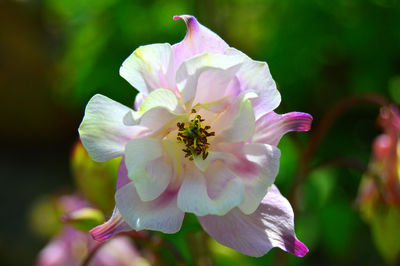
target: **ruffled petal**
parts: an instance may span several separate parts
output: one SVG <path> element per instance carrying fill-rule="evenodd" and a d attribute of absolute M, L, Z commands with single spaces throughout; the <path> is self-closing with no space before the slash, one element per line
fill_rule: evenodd
<path fill-rule="evenodd" d="M 256 93 L 250 91 L 246 91 L 239 96 L 234 104 L 221 115 L 212 123 L 211 128 L 216 131 L 216 136 L 214 141 L 219 142 L 231 142 L 231 143 L 247 141 L 254 135 L 255 131 L 255 119 L 252 104 L 250 100 L 252 98 L 257 97 Z"/>
<path fill-rule="evenodd" d="M 244 144 L 241 149 L 238 162 L 237 164 L 233 165 L 233 168 L 237 174 L 241 177 L 245 186 L 244 201 L 239 207 L 244 214 L 249 214 L 255 211 L 267 192 L 269 188 L 274 182 L 279 170 L 280 150 L 273 146 L 265 144 L 254 143 Z"/>
<path fill-rule="evenodd" d="M 158 107 L 162 107 L 171 111 L 173 111 L 177 112 L 182 111 L 179 104 L 178 105 L 178 100 L 173 92 L 170 91 L 165 89 L 158 89 L 153 91 L 142 101 L 142 102 L 138 111 L 139 114 L 143 114 L 152 109 Z"/>
<path fill-rule="evenodd" d="M 145 230 L 153 230 L 160 231 L 164 233 L 175 233 L 179 231 L 184 217 L 184 212 L 177 207 L 177 191 L 171 190 L 168 189 L 155 200 L 145 202 L 141 201 L 133 183 L 131 182 L 117 190 L 116 197 L 116 204 L 125 222 L 136 231 Z"/>
<path fill-rule="evenodd" d="M 176 92 L 174 81 L 174 60 L 171 45 L 167 43 L 162 44 L 153 44 L 139 47 L 124 61 L 120 69 L 120 75 L 125 79 L 140 92 L 146 95 L 155 90 L 161 88 L 168 89 Z"/>
<path fill-rule="evenodd" d="M 223 215 L 242 202 L 243 198 L 243 183 L 235 174 L 222 164 L 215 164 L 215 166 L 206 173 L 210 176 L 206 178 L 201 172 L 194 168 L 189 170 L 185 173 L 185 177 L 178 193 L 178 206 L 182 211 L 194 213 L 195 215 L 202 216 L 210 214 L 217 215 Z M 214 189 L 214 193 L 210 195 L 208 191 L 207 179 L 211 184 L 220 182 L 224 188 L 217 192 Z M 217 180 L 210 180 L 213 178 Z"/>
<path fill-rule="evenodd" d="M 105 96 L 98 94 L 91 98 L 85 110 L 85 115 L 79 127 L 79 132 L 82 143 L 93 160 L 100 162 L 102 162 L 122 155 L 127 142 L 143 133 L 146 129 L 136 126 L 128 126 L 123 123 L 123 118 L 125 114 L 131 110 L 131 109 L 117 102 L 112 100 Z"/>
<path fill-rule="evenodd" d="M 225 53 L 225 54 L 233 56 L 241 56 L 243 59 L 243 64 L 241 68 L 237 73 L 237 77 L 239 80 L 242 91 L 251 90 L 257 92 L 258 96 L 259 97 L 251 99 L 256 119 L 273 110 L 280 105 L 281 97 L 279 91 L 277 90 L 275 82 L 272 77 L 268 66 L 266 62 L 255 61 L 240 51 L 234 48 L 228 48 Z"/>
<path fill-rule="evenodd" d="M 187 60 L 182 63 L 177 71 L 176 80 L 178 88 L 181 93 L 183 102 L 186 103 L 191 100 L 193 100 L 200 88 L 206 88 L 207 91 L 220 90 L 222 93 L 216 92 L 216 95 L 225 95 L 231 81 L 241 65 L 243 58 L 239 56 L 230 56 L 219 54 L 203 53 Z M 218 99 L 218 97 L 214 97 L 212 93 L 210 93 L 208 103 Z M 199 92 L 199 98 L 203 92 Z M 207 86 L 211 86 L 213 88 L 207 88 Z M 215 88 L 213 87 L 215 82 Z M 205 75 L 204 78 L 201 76 Z"/>
<path fill-rule="evenodd" d="M 223 245 L 230 247 L 242 253 L 250 256 L 259 257 L 265 255 L 272 247 L 278 247 L 299 257 L 303 257 L 308 251 L 307 247 L 297 239 L 294 230 L 294 214 L 289 202 L 282 196 L 274 184 L 256 211 L 249 215 L 244 215 L 237 207 L 224 216 L 219 216 L 209 215 L 198 218 L 202 226 L 207 233 Z"/>
<path fill-rule="evenodd" d="M 182 62 L 187 59 L 201 53 L 207 52 L 221 54 L 229 47 L 228 44 L 215 33 L 210 30 L 198 22 L 195 17 L 188 15 L 181 15 L 179 16 L 174 16 L 173 19 L 175 20 L 182 19 L 185 23 L 187 28 L 187 32 L 185 38 L 180 42 L 173 45 L 172 48 L 174 52 L 176 70 Z"/>
<path fill-rule="evenodd" d="M 282 136 L 286 133 L 292 131 L 306 131 L 310 130 L 312 121 L 312 116 L 306 113 L 296 112 L 292 112 L 281 115 L 279 115 L 274 112 L 269 112 L 256 121 L 256 132 L 253 138 L 253 142 L 265 143 L 276 146 L 279 142 Z"/>
<path fill-rule="evenodd" d="M 225 70 L 217 69 L 210 69 L 203 72 L 199 77 L 197 84 L 197 88 L 195 97 L 193 103 L 194 106 L 198 104 L 204 107 L 214 105 L 218 102 L 224 101 L 225 106 L 230 103 L 234 102 L 240 93 L 240 85 L 238 80 L 235 76 L 240 67 L 240 64 L 229 68 Z M 211 107 L 207 109 L 213 110 Z"/>
<path fill-rule="evenodd" d="M 164 89 L 157 89 L 149 94 L 141 103 L 140 108 L 136 111 L 131 110 L 125 114 L 123 122 L 127 125 L 137 125 L 147 129 L 150 134 L 159 134 L 161 129 L 165 131 L 171 126 L 175 127 L 177 119 L 184 119 L 187 115 L 183 110 L 176 97 L 171 91 Z"/>
<path fill-rule="evenodd" d="M 148 111 L 138 118 L 133 111 L 128 112 L 124 117 L 124 124 L 129 125 L 135 125 L 144 129 L 143 131 L 145 136 L 153 135 L 157 135 L 161 136 L 163 134 L 159 132 L 165 132 L 172 127 L 174 129 L 176 125 L 176 121 L 183 120 L 189 116 L 186 114 L 180 114 L 172 112 L 164 107 L 156 107 Z"/>
<path fill-rule="evenodd" d="M 163 157 L 163 148 L 161 143 L 159 140 L 151 138 L 142 138 L 140 139 L 135 139 L 131 141 L 126 145 L 125 156 L 125 164 L 128 172 L 128 176 L 133 182 L 136 188 L 137 193 L 142 201 L 151 201 L 157 198 L 167 187 L 172 177 L 172 166 L 166 162 Z M 120 168 L 124 166 L 122 160 Z M 118 174 L 124 174 L 121 170 Z"/>
<path fill-rule="evenodd" d="M 206 159 L 202 159 L 202 155 L 196 156 L 194 156 L 194 160 L 193 161 L 195 165 L 199 170 L 203 172 L 207 170 L 211 163 L 217 160 L 219 160 L 224 161 L 224 162 L 229 164 L 233 164 L 237 162 L 237 158 L 233 155 L 231 153 L 223 152 L 216 152 L 210 151 Z"/>
<path fill-rule="evenodd" d="M 97 226 L 90 231 L 90 233 L 94 240 L 101 242 L 102 242 L 110 238 L 119 233 L 131 231 L 133 230 L 123 219 L 117 207 L 115 207 L 112 215 L 110 219 L 105 223 L 101 225 Z"/>

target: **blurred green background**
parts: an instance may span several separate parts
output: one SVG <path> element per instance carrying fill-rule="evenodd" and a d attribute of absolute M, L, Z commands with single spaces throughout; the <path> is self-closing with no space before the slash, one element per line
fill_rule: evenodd
<path fill-rule="evenodd" d="M 124 59 L 139 45 L 161 42 L 177 43 L 185 36 L 186 28 L 182 21 L 174 22 L 171 16 L 185 13 L 195 15 L 199 21 L 220 35 L 228 44 L 241 50 L 256 60 L 266 61 L 282 95 L 282 102 L 278 112 L 301 111 L 314 115 L 314 126 L 324 120 L 323 115 L 337 102 L 349 96 L 373 92 L 381 94 L 400 104 L 400 5 L 398 0 L 300 0 L 296 1 L 266 0 L 206 0 L 202 1 L 180 0 L 1 0 L 0 5 L 0 50 L 1 176 L 0 265 L 32 265 L 38 252 L 48 241 L 33 234 L 29 224 L 29 212 L 34 201 L 44 195 L 74 191 L 69 159 L 72 146 L 78 137 L 77 129 L 82 118 L 86 102 L 97 92 L 127 105 L 132 106 L 136 92 L 119 74 L 119 68 Z M 304 192 L 297 203 L 296 230 L 298 238 L 311 250 L 304 258 L 283 255 L 282 251 L 275 249 L 260 259 L 248 258 L 214 243 L 210 243 L 214 262 L 219 265 L 243 264 L 250 265 L 386 265 L 385 261 L 374 244 L 369 227 L 361 218 L 355 204 L 361 173 L 348 167 L 324 166 L 310 172 L 304 184 Z M 350 109 L 333 124 L 311 161 L 312 166 L 343 156 L 354 158 L 359 164 L 368 165 L 372 141 L 381 131 L 374 123 L 379 110 L 374 105 L 361 105 Z M 292 133 L 283 138 L 279 146 L 282 151 L 281 169 L 276 182 L 284 195 L 289 197 L 301 152 L 310 138 L 310 133 Z M 197 230 L 198 223 L 190 215 L 181 233 L 167 237 L 179 247 L 186 245 L 180 240 Z"/>

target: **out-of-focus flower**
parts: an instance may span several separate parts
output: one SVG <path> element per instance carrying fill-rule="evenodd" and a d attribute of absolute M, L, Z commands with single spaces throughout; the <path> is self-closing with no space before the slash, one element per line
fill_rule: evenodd
<path fill-rule="evenodd" d="M 87 232 L 83 232 L 68 224 L 64 224 L 61 231 L 53 238 L 39 254 L 37 261 L 37 266 L 68 266 L 81 265 L 91 251 L 98 249 L 90 260 L 89 265 L 106 265 L 110 266 L 119 265 L 123 266 L 132 265 L 150 265 L 139 253 L 128 236 L 118 236 L 99 247 L 100 243 L 96 242 Z M 65 213 L 65 217 L 72 219 L 76 218 L 82 220 L 83 218 L 76 217 L 78 212 L 84 212 L 89 210 L 88 204 L 83 200 L 76 196 L 64 196 L 59 199 L 58 203 Z M 83 214 L 86 219 L 88 214 Z"/>
<path fill-rule="evenodd" d="M 373 144 L 373 153 L 368 171 L 364 175 L 360 187 L 358 198 L 358 205 L 365 221 L 370 224 L 375 242 L 383 257 L 390 262 L 393 262 L 400 253 L 400 244 L 398 240 L 400 237 L 400 232 L 397 227 L 400 223 L 400 109 L 394 105 L 383 107 L 378 118 L 378 123 L 383 129 L 383 134 L 377 137 Z"/>
<path fill-rule="evenodd" d="M 373 144 L 373 154 L 369 169 L 367 179 L 370 181 L 364 181 L 362 188 L 360 191 L 359 200 L 362 202 L 369 199 L 375 195 L 375 197 L 379 197 L 387 204 L 396 206 L 400 211 L 400 109 L 394 105 L 382 107 L 378 120 L 378 124 L 383 128 L 384 133 L 376 138 Z"/>
<path fill-rule="evenodd" d="M 122 64 L 120 74 L 139 91 L 133 110 L 101 95 L 96 95 L 89 101 L 79 131 L 82 143 L 95 161 L 103 161 L 122 156 L 117 183 L 116 208 L 110 220 L 104 225 L 94 228 L 91 232 L 96 240 L 104 240 L 121 231 L 146 229 L 174 233 L 180 229 L 185 212 L 194 213 L 205 230 L 219 242 L 250 256 L 262 256 L 275 246 L 299 256 L 304 256 L 309 249 L 295 237 L 293 212 L 289 203 L 273 184 L 279 169 L 280 150 L 276 147 L 281 137 L 289 131 L 309 131 L 312 118 L 309 114 L 295 112 L 279 115 L 273 111 L 280 103 L 280 95 L 266 63 L 254 61 L 241 52 L 229 46 L 217 35 L 202 25 L 192 16 L 183 15 L 174 17 L 183 19 L 187 27 L 187 33 L 182 42 L 175 44 L 153 44 L 139 47 Z"/>

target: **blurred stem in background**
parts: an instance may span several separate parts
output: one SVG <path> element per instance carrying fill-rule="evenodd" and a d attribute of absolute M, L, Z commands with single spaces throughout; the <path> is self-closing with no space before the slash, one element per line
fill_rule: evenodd
<path fill-rule="evenodd" d="M 295 179 L 292 185 L 289 198 L 293 205 L 294 212 L 296 213 L 298 209 L 298 203 L 301 198 L 301 193 L 302 185 L 309 174 L 313 169 L 312 160 L 324 137 L 334 124 L 337 119 L 342 115 L 344 115 L 347 110 L 359 106 L 357 105 L 372 104 L 381 107 L 388 105 L 389 101 L 383 96 L 379 94 L 366 94 L 364 95 L 357 95 L 342 99 L 333 105 L 321 118 L 319 123 L 313 127 L 309 141 L 304 149 L 302 150 L 295 175 Z M 356 159 L 345 160 L 341 159 L 331 159 L 331 164 L 337 162 L 335 163 L 344 164 L 361 170 L 364 168 L 358 163 L 354 164 Z"/>

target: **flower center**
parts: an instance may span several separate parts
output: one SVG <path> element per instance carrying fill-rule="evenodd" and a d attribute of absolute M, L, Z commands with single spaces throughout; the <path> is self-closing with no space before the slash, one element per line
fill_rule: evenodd
<path fill-rule="evenodd" d="M 207 141 L 207 137 L 215 135 L 215 132 L 208 132 L 211 126 L 203 126 L 202 123 L 205 120 L 197 113 L 194 118 L 187 123 L 183 123 L 178 122 L 177 126 L 179 130 L 177 140 L 184 143 L 186 147 L 182 149 L 185 153 L 185 158 L 189 157 L 189 160 L 193 160 L 193 156 L 197 156 L 202 155 L 202 159 L 205 160 L 208 155 L 208 149 L 210 144 Z M 196 113 L 196 109 L 192 109 L 191 113 Z"/>

